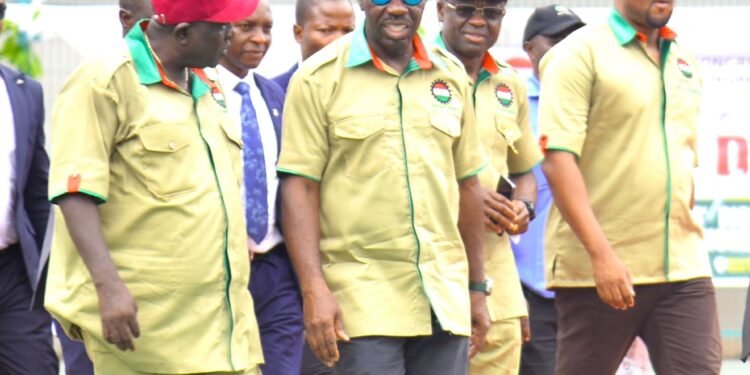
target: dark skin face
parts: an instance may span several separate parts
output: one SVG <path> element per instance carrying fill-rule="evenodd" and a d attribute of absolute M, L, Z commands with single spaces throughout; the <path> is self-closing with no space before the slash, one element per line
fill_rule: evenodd
<path fill-rule="evenodd" d="M 123 36 L 125 36 L 135 24 L 138 20 L 146 18 L 151 18 L 153 14 L 153 9 L 149 0 L 126 0 L 120 2 L 119 18 L 123 31 Z"/>
<path fill-rule="evenodd" d="M 654 34 L 660 28 L 667 24 L 672 14 L 675 0 L 615 0 L 615 8 L 633 25 L 635 29 L 645 34 Z"/>
<path fill-rule="evenodd" d="M 449 51 L 459 58 L 465 65 L 469 74 L 475 78 L 480 68 L 484 55 L 496 42 L 501 28 L 502 19 L 494 21 L 488 21 L 478 12 L 469 18 L 464 18 L 457 14 L 455 10 L 444 3 L 446 2 L 442 0 L 437 3 L 439 20 L 442 24 L 442 36 Z M 453 4 L 468 4 L 477 7 L 492 7 L 505 8 L 506 1 L 502 0 L 451 0 Z"/>
<path fill-rule="evenodd" d="M 238 77 L 245 77 L 250 69 L 255 69 L 261 62 L 271 44 L 271 30 L 273 25 L 273 21 L 270 7 L 268 1 L 261 1 L 256 10 L 250 17 L 233 25 L 233 36 L 229 47 L 226 53 L 221 60 L 221 65 L 226 68 Z"/>
<path fill-rule="evenodd" d="M 393 0 L 386 5 L 378 6 L 372 4 L 370 0 L 359 0 L 360 7 L 365 13 L 365 33 L 369 44 L 377 56 L 394 69 L 399 72 L 403 71 L 413 55 L 413 39 L 420 24 L 425 4 L 425 0 L 416 6 L 408 6 L 401 0 Z"/>
<path fill-rule="evenodd" d="M 302 53 L 303 60 L 337 39 L 353 30 L 355 26 L 355 19 L 353 9 L 349 0 L 319 0 L 315 6 L 311 7 L 305 20 L 301 25 L 295 24 L 293 30 L 295 38 L 300 45 Z"/>
<path fill-rule="evenodd" d="M 4 23 L 3 24 L 2 19 L 0 19 L 0 32 L 2 32 L 3 31 Z M 0 4 L 5 5 L 6 5 L 6 4 L 5 0 L 0 0 Z"/>
<path fill-rule="evenodd" d="M 203 68 L 216 66 L 228 47 L 232 36 L 231 24 L 219 24 L 206 22 L 182 23 L 172 26 L 161 25 L 157 22 L 150 22 L 146 31 L 148 38 L 155 53 L 159 58 L 168 77 L 174 82 L 186 88 L 185 81 L 185 68 Z"/>

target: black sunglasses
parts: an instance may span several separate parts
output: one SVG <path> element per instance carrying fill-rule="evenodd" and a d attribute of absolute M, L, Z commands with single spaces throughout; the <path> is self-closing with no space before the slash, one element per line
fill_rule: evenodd
<path fill-rule="evenodd" d="M 506 12 L 505 8 L 495 7 L 478 7 L 468 4 L 454 4 L 447 1 L 444 3 L 459 16 L 463 18 L 469 19 L 480 11 L 485 20 L 493 22 L 500 21 L 505 16 Z"/>
<path fill-rule="evenodd" d="M 0 20 L 4 19 L 5 15 L 5 12 L 7 8 L 7 5 L 4 3 L 0 3 Z"/>

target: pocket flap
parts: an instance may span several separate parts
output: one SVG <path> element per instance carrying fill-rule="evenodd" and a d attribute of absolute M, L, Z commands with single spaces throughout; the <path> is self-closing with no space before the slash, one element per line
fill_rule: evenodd
<path fill-rule="evenodd" d="M 360 140 L 364 139 L 384 129 L 385 125 L 384 117 L 379 116 L 368 116 L 370 117 L 359 118 L 355 118 L 344 120 L 334 125 L 334 133 L 337 137 L 349 139 Z"/>
<path fill-rule="evenodd" d="M 495 122 L 496 128 L 504 137 L 509 145 L 511 145 L 517 140 L 521 138 L 522 134 L 518 126 L 514 120 L 510 119 L 506 116 L 498 114 L 495 117 Z"/>
<path fill-rule="evenodd" d="M 231 122 L 222 122 L 220 126 L 222 130 L 228 139 L 240 147 L 244 146 L 243 145 L 241 132 L 239 124 L 236 124 L 230 121 Z"/>
<path fill-rule="evenodd" d="M 457 114 L 449 113 L 430 113 L 430 123 L 433 127 L 450 136 L 454 138 L 458 137 L 461 133 L 461 123 L 460 119 Z"/>
<path fill-rule="evenodd" d="M 138 136 L 143 145 L 146 150 L 157 152 L 172 153 L 188 146 L 190 141 L 187 135 L 183 134 L 184 130 L 174 126 L 155 126 L 141 129 L 138 134 Z"/>

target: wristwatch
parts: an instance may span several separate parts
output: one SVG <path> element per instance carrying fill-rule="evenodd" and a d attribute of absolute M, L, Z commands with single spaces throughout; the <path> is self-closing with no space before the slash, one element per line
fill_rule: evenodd
<path fill-rule="evenodd" d="M 525 205 L 527 210 L 529 214 L 529 222 L 533 221 L 535 218 L 535 205 L 533 201 L 521 199 L 520 201 Z"/>
<path fill-rule="evenodd" d="M 486 278 L 484 282 L 469 282 L 469 292 L 480 292 L 484 293 L 488 296 L 490 295 L 494 283 L 491 278 Z"/>

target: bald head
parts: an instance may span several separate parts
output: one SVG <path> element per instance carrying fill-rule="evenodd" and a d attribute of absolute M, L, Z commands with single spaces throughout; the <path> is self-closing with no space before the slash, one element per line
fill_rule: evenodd
<path fill-rule="evenodd" d="M 153 14 L 153 9 L 150 0 L 119 0 L 119 5 L 120 9 L 119 13 L 119 17 L 123 32 L 123 36 L 126 35 L 139 19 L 151 18 Z"/>

